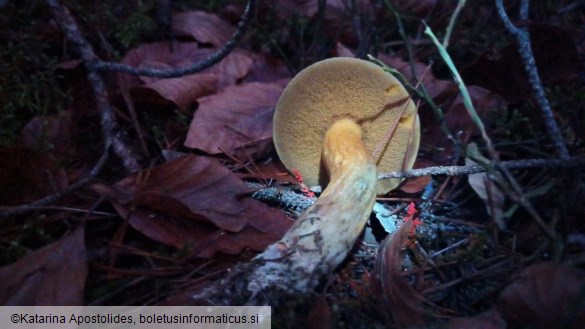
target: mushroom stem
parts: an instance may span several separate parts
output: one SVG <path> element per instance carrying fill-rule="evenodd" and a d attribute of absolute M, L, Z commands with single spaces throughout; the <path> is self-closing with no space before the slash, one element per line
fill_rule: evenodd
<path fill-rule="evenodd" d="M 345 258 L 362 230 L 372 210 L 376 195 L 377 174 L 375 164 L 368 150 L 363 143 L 361 127 L 351 119 L 340 119 L 331 126 L 324 138 L 322 158 L 330 177 L 330 183 L 316 202 L 301 215 L 282 239 L 268 247 L 264 252 L 256 257 L 253 262 L 257 265 L 247 287 L 253 297 L 272 288 L 289 293 L 308 292 L 316 286 L 322 276 L 333 271 Z"/>

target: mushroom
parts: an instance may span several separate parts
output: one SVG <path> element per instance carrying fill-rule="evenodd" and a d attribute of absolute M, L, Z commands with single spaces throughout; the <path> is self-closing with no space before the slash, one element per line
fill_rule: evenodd
<path fill-rule="evenodd" d="M 390 171 L 412 168 L 419 144 L 419 125 L 415 105 L 399 81 L 376 65 L 363 60 L 350 58 L 332 58 L 311 65 L 295 76 L 286 87 L 277 104 L 273 122 L 274 128 L 274 140 L 279 157 L 289 170 L 298 169 L 303 176 L 304 181 L 314 185 L 328 177 L 328 185 L 316 202 L 301 215 L 281 240 L 270 246 L 254 260 L 268 262 L 255 271 L 256 280 L 247 286 L 251 291 L 258 292 L 275 283 L 282 289 L 292 292 L 305 292 L 314 287 L 323 274 L 330 273 L 341 263 L 362 231 L 372 210 L 377 193 L 385 193 L 398 185 L 399 181 L 377 181 L 376 164 L 381 170 Z M 372 158 L 372 152 L 375 148 L 380 150 Z"/>
<path fill-rule="evenodd" d="M 378 182 L 376 164 L 382 170 L 393 171 L 412 167 L 419 143 L 419 126 L 415 106 L 399 81 L 374 64 L 363 60 L 347 58 L 332 58 L 309 66 L 292 79 L 279 100 L 274 117 L 274 141 L 281 160 L 289 170 L 298 169 L 308 184 L 316 184 L 328 174 L 328 185 L 314 204 L 302 213 L 286 234 L 278 241 L 269 246 L 249 263 L 232 270 L 231 275 L 220 283 L 217 288 L 231 293 L 229 300 L 214 300 L 215 304 L 243 303 L 257 305 L 264 304 L 277 305 L 285 293 L 306 293 L 312 290 L 324 275 L 332 272 L 345 258 L 363 229 L 373 207 L 377 193 L 384 193 L 398 185 L 399 181 Z"/>
<path fill-rule="evenodd" d="M 316 63 L 306 68 L 293 78 L 284 91 L 276 107 L 273 123 L 273 137 L 277 152 L 283 164 L 290 170 L 298 170 L 302 175 L 305 183 L 309 185 L 327 185 L 328 176 L 322 161 L 323 137 L 333 122 L 341 118 L 351 118 L 364 129 L 363 144 L 373 154 L 378 170 L 385 172 L 411 169 L 418 151 L 420 132 L 416 106 L 398 80 L 375 64 L 363 60 L 351 58 L 330 58 Z M 400 179 L 380 180 L 377 185 L 377 194 L 384 194 L 398 186 Z"/>

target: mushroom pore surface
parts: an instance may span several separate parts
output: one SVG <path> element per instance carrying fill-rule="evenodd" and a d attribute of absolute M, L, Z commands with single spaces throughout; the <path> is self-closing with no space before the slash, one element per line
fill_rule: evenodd
<path fill-rule="evenodd" d="M 369 151 L 381 150 L 373 155 L 379 172 L 386 172 L 410 169 L 414 162 L 419 144 L 419 125 L 415 105 L 399 81 L 380 67 L 367 61 L 351 58 L 330 58 L 316 63 L 304 69 L 293 78 L 285 89 L 276 107 L 274 118 L 274 142 L 281 161 L 289 170 L 298 169 L 308 185 L 326 185 L 328 181 L 327 173 L 322 164 L 323 139 L 327 130 L 336 121 L 342 118 L 351 118 L 363 128 L 363 142 Z M 394 188 L 401 182 L 397 179 L 377 181 L 377 194 L 383 194 Z"/>

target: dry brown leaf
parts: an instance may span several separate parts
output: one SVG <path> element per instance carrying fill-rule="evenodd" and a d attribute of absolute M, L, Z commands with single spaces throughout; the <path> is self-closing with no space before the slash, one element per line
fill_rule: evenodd
<path fill-rule="evenodd" d="M 409 233 L 412 226 L 412 220 L 402 224 L 398 230 L 388 236 L 382 241 L 380 251 L 377 257 L 373 273 L 374 292 L 379 303 L 381 312 L 388 323 L 395 323 L 398 327 L 403 328 L 421 326 L 425 324 L 427 318 L 426 313 L 423 307 L 423 297 L 411 287 L 407 280 L 402 274 L 402 267 L 404 259 L 404 246 L 407 242 Z"/>
<path fill-rule="evenodd" d="M 0 305 L 6 305 L 70 306 L 77 305 L 83 305 L 84 289 L 88 272 L 84 239 L 84 230 L 82 225 L 71 234 L 54 243 L 32 252 L 14 263 L 0 268 Z"/>
<path fill-rule="evenodd" d="M 199 74 L 189 75 L 183 77 L 157 80 L 143 86 L 137 87 L 131 90 L 131 94 L 134 98 L 149 99 L 153 102 L 161 103 L 152 98 L 148 98 L 147 93 L 152 90 L 165 99 L 172 102 L 182 109 L 187 109 L 191 104 L 195 103 L 198 98 L 212 93 L 216 91 L 217 79 L 217 75 L 213 73 L 203 73 Z"/>
<path fill-rule="evenodd" d="M 419 176 L 421 177 L 408 178 L 405 183 L 399 186 L 400 190 L 407 193 L 417 193 L 423 190 L 428 184 L 431 180 L 431 176 Z M 435 163 L 421 158 L 416 160 L 413 169 L 426 168 L 435 165 Z"/>
<path fill-rule="evenodd" d="M 177 247 L 196 246 L 202 247 L 199 257 L 210 257 L 218 250 L 228 253 L 239 253 L 244 247 L 259 251 L 282 236 L 292 222 L 280 211 L 269 207 L 245 196 L 248 189 L 242 181 L 215 160 L 205 157 L 188 155 L 129 177 L 116 184 L 115 190 L 109 190 L 102 186 L 93 188 L 100 194 L 109 197 L 122 217 L 130 219 L 130 224 L 136 229 L 154 240 Z"/>
<path fill-rule="evenodd" d="M 243 151 L 249 155 L 265 152 L 272 144 L 272 119 L 274 111 L 274 107 L 287 81 L 281 81 L 276 83 L 250 83 L 229 87 L 219 93 L 199 99 L 200 106 L 193 118 L 185 143 L 187 147 L 196 148 L 211 154 L 225 153 L 242 157 Z"/>
<path fill-rule="evenodd" d="M 189 12 L 185 12 L 174 15 L 171 23 L 171 27 L 174 32 L 179 35 L 187 35 L 191 36 L 200 43 L 207 43 L 219 48 L 228 41 L 236 28 L 216 15 L 201 11 L 191 11 Z"/>
<path fill-rule="evenodd" d="M 467 175 L 469 184 L 476 193 L 485 203 L 487 212 L 491 215 L 497 225 L 500 229 L 505 230 L 507 225 L 504 220 L 504 210 L 505 196 L 496 183 L 496 181 L 504 182 L 504 179 L 499 173 L 489 174 L 485 172 L 481 173 Z M 471 142 L 468 146 L 468 152 L 474 159 L 479 160 L 485 163 L 490 163 L 489 159 L 485 158 L 479 151 L 477 145 Z M 478 163 L 469 157 L 465 157 L 465 165 L 477 165 Z"/>
<path fill-rule="evenodd" d="M 421 119 L 421 126 L 423 130 L 421 134 L 421 145 L 433 153 L 427 152 L 427 157 L 434 160 L 439 164 L 453 164 L 453 155 L 456 154 L 453 143 L 447 137 L 436 120 L 436 117 L 428 107 L 423 107 L 419 112 Z M 435 100 L 435 102 L 442 105 L 445 123 L 453 135 L 457 136 L 464 141 L 474 136 L 479 136 L 479 131 L 477 127 L 471 119 L 458 93 L 457 89 L 446 89 L 443 94 L 439 95 Z M 474 86 L 468 86 L 467 88 L 477 113 L 482 120 L 489 134 L 495 117 L 500 113 L 499 111 L 504 105 L 503 99 L 498 95 L 480 87 Z"/>
<path fill-rule="evenodd" d="M 250 170 L 246 172 L 237 174 L 239 178 L 246 179 L 254 179 L 264 181 L 275 180 L 281 183 L 299 184 L 298 180 L 293 176 L 279 160 L 274 158 L 269 161 L 261 163 L 258 163 L 253 166 L 248 167 Z"/>
<path fill-rule="evenodd" d="M 131 226 L 152 240 L 183 250 L 190 248 L 193 257 L 212 258 L 217 251 L 234 255 L 241 253 L 245 249 L 250 249 L 256 251 L 261 251 L 280 237 L 282 233 L 269 231 L 263 232 L 249 226 L 236 233 L 231 232 L 198 222 L 170 216 L 165 216 L 155 212 L 143 209 L 132 210 L 128 207 L 115 202 L 112 203 L 121 216 L 128 219 Z"/>
<path fill-rule="evenodd" d="M 503 290 L 498 301 L 498 308 L 511 325 L 542 329 L 556 328 L 575 329 L 583 328 L 585 321 L 585 271 L 571 266 L 550 262 L 531 265 L 517 275 L 513 283 Z"/>
<path fill-rule="evenodd" d="M 494 119 L 497 115 L 501 113 L 500 110 L 505 107 L 504 99 L 496 94 L 484 88 L 476 86 L 467 86 L 468 92 L 477 113 L 488 130 L 493 125 Z M 445 107 L 445 119 L 447 124 L 451 131 L 455 133 L 459 131 L 468 131 L 479 136 L 479 130 L 470 117 L 459 94 L 452 102 L 449 107 Z"/>
<path fill-rule="evenodd" d="M 136 77 L 125 75 L 120 76 L 120 85 L 130 90 L 134 100 L 159 103 L 165 104 L 163 100 L 172 102 L 183 109 L 194 103 L 198 98 L 212 93 L 220 89 L 233 84 L 242 79 L 247 75 L 253 63 L 253 56 L 248 52 L 236 49 L 220 62 L 213 66 L 199 73 L 176 78 L 164 79 L 148 77 Z M 174 42 L 161 42 L 144 45 L 130 51 L 123 59 L 121 63 L 144 68 L 169 69 L 183 67 L 206 59 L 216 49 L 200 49 L 196 43 Z M 157 101 L 155 95 L 159 95 L 163 99 Z M 154 90 L 154 94 L 148 92 Z"/>
<path fill-rule="evenodd" d="M 403 60 L 399 57 L 380 53 L 377 57 L 378 59 L 390 67 L 395 69 L 401 73 L 413 86 L 417 86 L 419 83 L 423 85 L 431 98 L 434 98 L 448 91 L 454 91 L 455 84 L 450 81 L 437 79 L 433 74 L 431 68 L 426 64 L 419 62 L 414 62 L 413 65 Z"/>
<path fill-rule="evenodd" d="M 274 82 L 290 78 L 292 74 L 291 73 L 283 61 L 270 56 L 259 54 L 252 54 L 254 59 L 253 64 L 247 76 L 245 77 L 244 82 Z"/>
<path fill-rule="evenodd" d="M 509 104 L 533 98 L 533 93 L 524 69 L 523 61 L 518 52 L 518 47 L 516 43 L 512 43 L 494 55 L 493 50 L 488 53 L 476 56 L 473 63 L 461 68 L 460 73 L 466 83 L 481 86 L 494 92 L 503 97 Z M 545 84 L 557 84 L 564 81 L 571 81 L 578 77 L 579 67 L 579 54 L 575 44 L 571 38 L 569 31 L 560 27 L 551 25 L 530 24 L 529 29 L 532 48 L 540 77 Z"/>

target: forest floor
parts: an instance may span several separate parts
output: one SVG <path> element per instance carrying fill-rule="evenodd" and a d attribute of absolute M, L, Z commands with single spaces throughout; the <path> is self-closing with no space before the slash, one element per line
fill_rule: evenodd
<path fill-rule="evenodd" d="M 278 240 L 314 199 L 307 194 L 300 176 L 288 172 L 279 159 L 272 140 L 272 118 L 277 101 L 291 78 L 310 64 L 332 57 L 358 57 L 376 63 L 401 80 L 417 105 L 421 124 L 420 145 L 414 169 L 397 189 L 379 198 L 366 228 L 346 261 L 310 294 L 295 296 L 272 310 L 274 328 L 326 328 L 580 328 L 585 319 L 585 6 L 582 1 L 478 1 L 308 0 L 197 1 L 193 0 L 102 1 L 36 0 L 25 4 L 0 0 L 0 305 L 191 305 L 191 296 Z"/>

